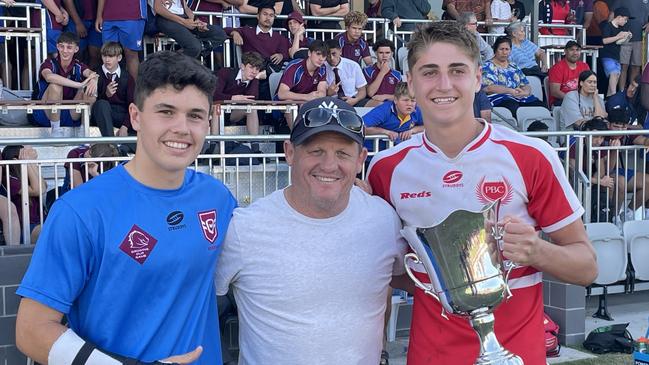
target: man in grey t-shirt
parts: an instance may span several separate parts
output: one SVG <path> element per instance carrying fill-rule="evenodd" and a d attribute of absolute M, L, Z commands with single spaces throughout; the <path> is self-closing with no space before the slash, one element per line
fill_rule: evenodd
<path fill-rule="evenodd" d="M 400 236 L 401 221 L 390 205 L 354 186 L 355 177 L 361 170 L 368 152 L 363 146 L 363 123 L 352 107 L 338 99 L 327 97 L 305 103 L 301 108 L 289 141 L 285 142 L 286 159 L 291 168 L 291 185 L 256 202 L 248 208 L 236 209 L 226 236 L 216 275 L 217 294 L 222 295 L 231 289 L 238 306 L 240 323 L 239 334 L 240 353 L 239 364 L 280 364 L 284 365 L 323 364 L 353 365 L 378 364 L 381 356 L 386 300 L 390 283 L 407 285 L 402 259 L 408 245 Z"/>

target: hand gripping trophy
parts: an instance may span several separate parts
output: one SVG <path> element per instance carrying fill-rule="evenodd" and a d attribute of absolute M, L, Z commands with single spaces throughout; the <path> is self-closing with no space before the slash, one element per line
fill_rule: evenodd
<path fill-rule="evenodd" d="M 498 341 L 494 332 L 494 316 L 492 312 L 507 296 L 512 296 L 506 281 L 513 266 L 504 268 L 499 245 L 502 238 L 502 226 L 497 225 L 498 219 L 497 215 L 500 200 L 486 206 L 479 212 L 459 210 L 453 212 L 441 223 L 429 228 L 404 227 L 402 233 L 415 253 L 406 254 L 404 260 L 406 271 L 417 287 L 438 300 L 446 312 L 466 317 L 477 334 L 481 343 L 480 354 L 475 363 L 477 365 L 523 365 L 522 359 L 504 348 Z M 431 284 L 425 284 L 416 278 L 410 267 L 410 262 L 423 265 Z"/>

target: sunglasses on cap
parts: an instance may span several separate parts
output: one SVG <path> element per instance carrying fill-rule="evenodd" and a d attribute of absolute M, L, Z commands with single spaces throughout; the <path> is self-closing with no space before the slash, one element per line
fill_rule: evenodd
<path fill-rule="evenodd" d="M 332 118 L 334 118 L 340 126 L 354 133 L 361 134 L 363 133 L 363 119 L 354 112 L 345 109 L 323 108 L 317 108 L 309 109 L 303 114 L 302 118 L 304 126 L 310 128 L 318 127 L 330 124 Z"/>

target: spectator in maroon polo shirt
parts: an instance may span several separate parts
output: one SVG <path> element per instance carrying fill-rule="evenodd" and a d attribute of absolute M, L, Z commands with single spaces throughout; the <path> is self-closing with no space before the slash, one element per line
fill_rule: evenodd
<path fill-rule="evenodd" d="M 358 11 L 352 11 L 346 15 L 344 19 L 346 30 L 345 32 L 340 34 L 335 37 L 339 42 L 340 47 L 342 51 L 342 56 L 360 64 L 362 60 L 367 65 L 372 65 L 372 60 L 370 54 L 369 45 L 363 37 L 362 31 L 367 24 L 368 18 L 366 14 Z"/>
<path fill-rule="evenodd" d="M 306 102 L 314 99 L 326 96 L 327 88 L 325 61 L 328 51 L 326 44 L 320 40 L 316 40 L 309 46 L 308 57 L 305 59 L 295 60 L 289 64 L 283 74 L 278 87 L 276 95 L 278 100 L 302 101 Z M 286 115 L 285 116 L 290 129 L 292 126 L 292 120 Z"/>
<path fill-rule="evenodd" d="M 291 59 L 308 58 L 308 47 L 314 40 L 313 38 L 307 37 L 306 33 L 305 24 L 302 14 L 297 11 L 293 11 L 288 15 L 287 22 L 287 28 L 291 34 L 291 38 L 289 40 L 289 55 Z"/>
<path fill-rule="evenodd" d="M 242 55 L 242 61 L 239 68 L 222 68 L 217 73 L 217 79 L 216 88 L 214 94 L 214 101 L 218 102 L 226 100 L 240 101 L 244 102 L 249 101 L 253 101 L 258 98 L 259 82 L 256 78 L 258 74 L 264 67 L 264 59 L 256 52 L 247 52 Z M 257 112 L 253 112 L 247 113 L 243 110 L 233 110 L 230 114 L 225 114 L 226 118 L 226 124 L 239 122 L 245 119 L 248 134 L 253 135 L 259 134 L 259 120 Z"/>
<path fill-rule="evenodd" d="M 397 84 L 402 81 L 402 77 L 401 73 L 391 68 L 391 64 L 394 52 L 394 46 L 392 42 L 386 39 L 381 39 L 375 43 L 373 48 L 377 57 L 377 62 L 373 65 L 366 67 L 363 71 L 368 84 L 367 89 L 367 96 L 371 99 L 364 105 L 367 107 L 373 107 L 382 104 L 385 100 L 394 100 L 394 92 Z"/>
<path fill-rule="evenodd" d="M 238 28 L 226 28 L 225 33 L 232 37 L 235 44 L 241 46 L 242 52 L 258 52 L 270 65 L 273 70 L 280 71 L 283 61 L 289 57 L 288 50 L 288 39 L 277 31 L 273 31 L 272 26 L 275 16 L 275 12 L 274 8 L 264 4 L 264 7 L 259 7 L 257 16 L 258 24 L 256 27 L 246 26 Z"/>
<path fill-rule="evenodd" d="M 65 164 L 66 176 L 60 194 L 68 191 L 73 188 L 77 188 L 84 183 L 115 166 L 116 162 L 107 162 L 102 161 L 98 162 L 69 162 Z M 106 143 L 99 143 L 89 146 L 81 146 L 71 150 L 67 155 L 67 159 L 71 160 L 83 158 L 102 158 L 100 157 L 112 158 L 120 156 L 118 149 L 114 145 Z"/>
<path fill-rule="evenodd" d="M 22 222 L 22 188 L 21 179 L 22 177 L 20 165 L 9 165 L 9 175 L 7 179 L 6 175 L 1 183 L 9 198 L 16 207 L 18 216 L 21 224 L 29 224 L 29 229 L 32 234 L 32 241 L 33 243 L 40 230 L 36 228 L 42 223 L 40 219 L 39 198 L 45 191 L 47 186 L 40 173 L 36 164 L 27 164 L 27 175 L 28 187 L 27 185 L 29 218 L 27 222 Z M 38 160 L 38 155 L 36 150 L 29 146 L 17 145 L 7 145 L 2 151 L 2 159 L 7 161 L 12 160 Z"/>
<path fill-rule="evenodd" d="M 103 137 L 114 137 L 114 128 L 119 128 L 117 135 L 122 136 L 135 135 L 135 131 L 131 127 L 128 107 L 133 100 L 135 84 L 135 79 L 131 76 L 126 68 L 120 65 L 123 55 L 123 50 L 120 44 L 116 42 L 107 42 L 102 47 L 100 51 L 103 64 L 94 71 L 99 75 L 97 87 L 98 92 L 97 99 L 93 105 L 91 110 L 92 122 L 99 127 Z"/>
<path fill-rule="evenodd" d="M 284 0 L 242 0 L 242 4 L 237 7 L 238 11 L 243 14 L 248 14 L 253 15 L 259 13 L 259 9 L 263 8 L 272 7 L 274 10 L 276 15 L 281 14 L 284 6 Z M 241 26 L 255 26 L 255 18 L 240 18 L 240 22 Z"/>

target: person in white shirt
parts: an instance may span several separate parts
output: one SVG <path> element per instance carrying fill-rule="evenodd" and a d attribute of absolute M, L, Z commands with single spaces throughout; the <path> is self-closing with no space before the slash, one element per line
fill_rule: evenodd
<path fill-rule="evenodd" d="M 325 65 L 326 67 L 326 77 L 328 86 L 327 95 L 337 97 L 345 101 L 352 106 L 358 105 L 362 101 L 367 101 L 366 96 L 366 88 L 367 82 L 358 63 L 346 58 L 342 57 L 342 51 L 338 41 L 334 39 L 327 41 L 328 53 Z"/>
<path fill-rule="evenodd" d="M 291 185 L 257 201 L 249 207 L 236 209 L 227 232 L 215 279 L 218 295 L 223 295 L 231 289 L 238 307 L 239 319 L 239 365 L 276 364 L 289 365 L 322 364 L 353 365 L 380 364 L 386 302 L 389 285 L 399 285 L 398 281 L 405 276 L 402 258 L 406 251 L 407 244 L 400 235 L 401 223 L 391 206 L 378 197 L 370 195 L 354 185 L 356 174 L 362 170 L 368 152 L 363 146 L 364 137 L 362 120 L 350 105 L 336 98 L 324 97 L 307 102 L 301 107 L 289 140 L 284 143 L 287 163 L 291 166 Z"/>
<path fill-rule="evenodd" d="M 516 20 L 516 16 L 512 14 L 511 7 L 507 0 L 493 0 L 491 3 L 491 12 L 494 22 L 512 22 Z M 504 34 L 505 30 L 505 26 L 490 26 L 490 33 L 495 34 Z"/>

